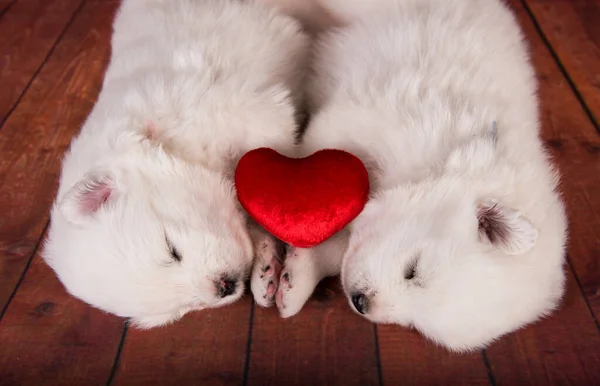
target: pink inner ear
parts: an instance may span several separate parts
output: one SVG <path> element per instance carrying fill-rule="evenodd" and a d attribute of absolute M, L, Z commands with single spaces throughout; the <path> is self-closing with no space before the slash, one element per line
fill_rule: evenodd
<path fill-rule="evenodd" d="M 81 210 L 85 213 L 93 213 L 100 209 L 103 204 L 107 202 L 111 194 L 112 190 L 108 183 L 104 182 L 99 182 L 95 181 L 85 186 L 84 191 L 81 197 L 80 206 Z"/>

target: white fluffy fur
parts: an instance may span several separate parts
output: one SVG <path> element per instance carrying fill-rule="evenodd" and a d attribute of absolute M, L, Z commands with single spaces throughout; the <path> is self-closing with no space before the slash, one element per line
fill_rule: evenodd
<path fill-rule="evenodd" d="M 133 320 L 139 327 L 152 327 L 175 320 L 191 310 L 221 306 L 239 299 L 251 268 L 253 249 L 244 214 L 237 203 L 231 178 L 237 161 L 246 151 L 265 145 L 286 154 L 293 146 L 296 127 L 294 104 L 301 102 L 300 86 L 309 43 L 298 22 L 263 5 L 233 0 L 124 0 L 114 23 L 111 59 L 97 103 L 64 159 L 62 173 L 44 256 L 70 293 L 101 309 Z M 224 279 L 237 283 L 234 293 L 224 297 L 217 292 Z M 274 244 L 271 237 L 258 230 L 254 234 L 259 245 Z M 177 249 L 181 262 L 174 260 L 166 239 Z M 260 248 L 259 259 L 270 261 L 275 257 Z"/>
<path fill-rule="evenodd" d="M 322 35 L 316 53 L 314 78 L 309 89 L 313 116 L 302 143 L 304 156 L 323 148 L 341 148 L 358 155 L 369 168 L 374 189 L 372 198 L 363 213 L 343 233 L 312 250 L 289 250 L 288 255 L 301 255 L 282 268 L 294 285 L 280 285 L 277 300 L 282 316 L 290 316 L 299 311 L 321 277 L 341 271 L 343 285 L 352 305 L 358 302 L 368 320 L 414 327 L 429 338 L 451 350 L 464 351 L 480 348 L 554 310 L 563 294 L 564 281 L 563 262 L 567 227 L 563 205 L 556 191 L 558 178 L 540 141 L 535 77 L 519 27 L 508 7 L 496 0 L 321 0 L 318 5 L 327 9 L 344 25 Z M 484 230 L 491 229 L 494 237 L 490 239 Z M 307 1 L 303 5 L 310 8 L 315 2 Z"/>

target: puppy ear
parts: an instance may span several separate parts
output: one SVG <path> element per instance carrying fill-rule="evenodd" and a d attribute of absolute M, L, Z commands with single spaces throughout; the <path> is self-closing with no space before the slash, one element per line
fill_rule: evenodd
<path fill-rule="evenodd" d="M 481 201 L 477 205 L 477 216 L 480 236 L 486 239 L 493 245 L 499 248 L 509 255 L 517 255 L 522 254 L 528 251 L 535 245 L 538 236 L 538 232 L 530 221 L 519 212 L 510 208 L 503 206 L 495 200 L 489 199 Z"/>
<path fill-rule="evenodd" d="M 67 220 L 75 224 L 81 225 L 91 218 L 102 208 L 110 202 L 115 199 L 116 195 L 115 185 L 113 176 L 107 173 L 90 173 L 80 181 L 75 184 L 63 197 L 58 205 L 60 210 Z"/>

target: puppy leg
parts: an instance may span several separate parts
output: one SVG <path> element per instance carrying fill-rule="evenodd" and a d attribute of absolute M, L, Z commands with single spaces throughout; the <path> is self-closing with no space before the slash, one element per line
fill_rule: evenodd
<path fill-rule="evenodd" d="M 288 247 L 283 269 L 281 273 L 276 299 L 276 303 L 281 316 L 285 319 L 298 313 L 312 294 L 318 283 L 326 277 L 339 275 L 343 258 L 348 244 L 349 231 L 344 229 L 330 239 L 311 249 Z"/>
<path fill-rule="evenodd" d="M 254 259 L 250 286 L 255 302 L 262 307 L 269 307 L 273 305 L 282 266 L 281 258 L 283 258 L 285 245 L 255 223 L 250 223 L 248 227 L 254 246 Z"/>

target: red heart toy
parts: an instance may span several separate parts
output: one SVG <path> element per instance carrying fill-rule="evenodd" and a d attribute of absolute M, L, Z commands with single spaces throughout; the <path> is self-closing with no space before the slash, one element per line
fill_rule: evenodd
<path fill-rule="evenodd" d="M 368 201 L 369 187 L 368 173 L 363 163 L 356 156 L 341 150 L 326 149 L 317 152 L 306 158 L 288 158 L 269 148 L 259 148 L 246 153 L 239 161 L 235 174 L 235 181 L 238 197 L 241 204 L 251 217 L 277 238 L 293 246 L 307 248 L 317 245 L 329 238 L 342 229 L 360 213 Z"/>

